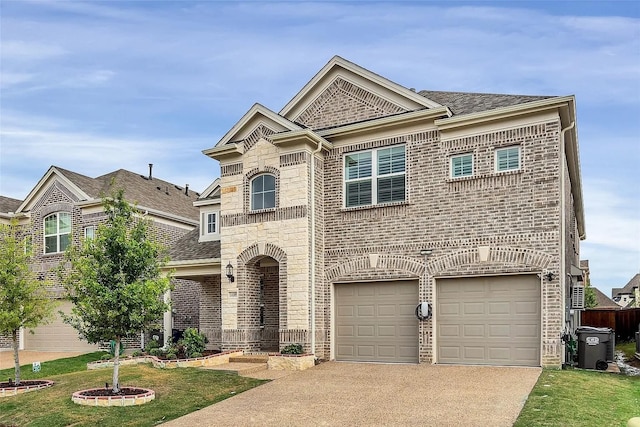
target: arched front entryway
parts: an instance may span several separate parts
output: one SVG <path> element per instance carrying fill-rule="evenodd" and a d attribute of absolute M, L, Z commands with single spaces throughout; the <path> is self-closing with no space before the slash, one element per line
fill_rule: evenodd
<path fill-rule="evenodd" d="M 255 245 L 244 251 L 238 258 L 239 275 L 238 280 L 238 323 L 239 329 L 246 331 L 245 337 L 246 341 L 245 346 L 248 350 L 259 351 L 277 352 L 280 348 L 280 331 L 286 328 L 286 258 L 281 250 L 274 246 L 268 244 L 263 252 Z"/>

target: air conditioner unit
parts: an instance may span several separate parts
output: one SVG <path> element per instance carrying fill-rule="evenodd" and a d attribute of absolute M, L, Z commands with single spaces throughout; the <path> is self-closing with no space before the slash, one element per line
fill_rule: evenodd
<path fill-rule="evenodd" d="M 585 309 L 585 290 L 584 286 L 580 285 L 575 285 L 572 287 L 571 298 L 571 309 Z"/>

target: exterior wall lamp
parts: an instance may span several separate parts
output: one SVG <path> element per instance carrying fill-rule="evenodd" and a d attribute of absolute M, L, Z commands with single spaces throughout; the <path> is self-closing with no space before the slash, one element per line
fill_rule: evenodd
<path fill-rule="evenodd" d="M 553 280 L 554 276 L 555 275 L 551 272 L 548 272 L 544 275 L 548 282 L 551 282 Z"/>
<path fill-rule="evenodd" d="M 233 267 L 231 263 L 229 262 L 226 267 L 226 275 L 229 281 L 232 283 L 234 282 L 235 278 L 233 274 Z"/>

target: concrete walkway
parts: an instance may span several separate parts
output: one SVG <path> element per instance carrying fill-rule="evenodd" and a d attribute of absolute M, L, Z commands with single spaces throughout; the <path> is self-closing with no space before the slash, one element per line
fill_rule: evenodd
<path fill-rule="evenodd" d="M 19 351 L 19 360 L 21 365 L 26 365 L 37 361 L 42 362 L 63 358 L 72 357 L 84 354 L 83 352 L 54 352 L 32 351 Z M 0 369 L 14 368 L 14 357 L 13 350 L 8 351 L 0 351 Z"/>
<path fill-rule="evenodd" d="M 293 373 L 178 419 L 162 424 L 168 427 L 199 426 L 284 426 L 293 425 L 316 426 L 401 426 L 414 425 L 437 426 L 512 426 L 541 372 L 541 368 L 411 365 L 363 364 L 328 362 L 305 371 Z"/>

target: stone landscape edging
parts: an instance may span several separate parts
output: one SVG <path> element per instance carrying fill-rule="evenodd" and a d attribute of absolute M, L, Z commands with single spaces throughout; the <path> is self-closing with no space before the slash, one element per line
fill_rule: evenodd
<path fill-rule="evenodd" d="M 0 387 L 0 397 L 4 397 L 13 396 L 39 390 L 50 387 L 55 383 L 49 380 L 28 380 L 31 381 L 41 381 L 43 384 L 6 387 Z"/>
<path fill-rule="evenodd" d="M 101 389 L 88 389 L 75 392 L 72 396 L 72 401 L 77 404 L 88 406 L 99 406 L 103 407 L 116 406 L 135 406 L 147 403 L 155 399 L 155 391 L 143 388 L 135 387 L 136 389 L 145 390 L 141 394 L 125 396 L 82 396 L 80 393 L 97 390 L 103 390 Z"/>
<path fill-rule="evenodd" d="M 128 357 L 120 360 L 120 366 L 133 365 L 143 363 L 150 363 L 157 368 L 170 369 L 182 367 L 203 367 L 221 365 L 229 362 L 230 357 L 240 356 L 245 353 L 241 350 L 232 350 L 213 355 L 187 359 L 183 359 L 165 360 L 149 355 L 133 357 Z M 315 356 L 312 354 L 281 354 L 277 353 L 268 355 L 269 358 L 267 364 L 269 370 L 305 370 L 315 365 Z M 86 368 L 90 370 L 97 369 L 109 368 L 114 366 L 114 361 L 97 361 L 88 363 Z"/>

